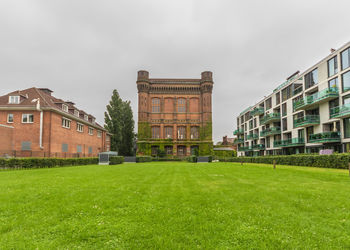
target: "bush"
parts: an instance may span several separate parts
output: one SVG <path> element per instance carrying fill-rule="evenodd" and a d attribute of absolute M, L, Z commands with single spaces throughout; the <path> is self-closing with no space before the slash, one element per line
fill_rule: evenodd
<path fill-rule="evenodd" d="M 139 163 L 146 162 L 150 162 L 152 161 L 152 157 L 150 156 L 137 156 L 136 158 L 136 162 Z"/>
<path fill-rule="evenodd" d="M 29 169 L 34 168 L 48 168 L 60 166 L 70 166 L 89 165 L 98 164 L 98 158 L 11 158 L 9 159 L 0 159 L 0 168 L 18 169 L 21 168 Z"/>
<path fill-rule="evenodd" d="M 110 157 L 109 161 L 109 165 L 113 165 L 122 164 L 124 161 L 124 157 L 122 156 L 112 156 L 114 157 Z"/>
<path fill-rule="evenodd" d="M 152 159 L 150 160 L 155 161 L 182 161 L 182 159 L 177 157 L 152 157 Z"/>
<path fill-rule="evenodd" d="M 309 155 L 305 154 L 277 156 L 270 156 L 248 157 L 239 157 L 225 158 L 219 157 L 218 160 L 225 162 L 239 162 L 254 163 L 258 163 L 273 164 L 274 159 L 278 165 L 287 165 L 304 166 L 326 168 L 348 169 L 350 160 L 350 154 L 346 153 L 341 153 L 343 154 L 321 155 L 313 154 Z"/>
<path fill-rule="evenodd" d="M 196 155 L 192 155 L 192 156 L 187 157 L 187 161 L 189 162 L 196 163 L 197 161 L 197 156 Z"/>

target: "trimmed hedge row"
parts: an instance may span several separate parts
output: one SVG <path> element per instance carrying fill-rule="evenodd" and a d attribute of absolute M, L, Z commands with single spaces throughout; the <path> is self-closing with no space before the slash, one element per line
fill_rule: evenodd
<path fill-rule="evenodd" d="M 165 157 L 152 157 L 152 161 L 181 161 L 184 159 L 173 157 L 174 158 Z"/>
<path fill-rule="evenodd" d="M 70 166 L 89 165 L 98 164 L 98 158 L 12 158 L 8 159 L 0 158 L 0 168 L 7 168 L 5 169 L 12 168 L 22 168 L 26 169 L 37 168 L 47 168 L 65 166 Z"/>
<path fill-rule="evenodd" d="M 298 155 L 276 156 L 271 156 L 249 157 L 244 157 L 222 158 L 217 159 L 223 162 L 239 162 L 254 163 L 258 163 L 273 164 L 274 159 L 278 165 L 285 165 L 304 166 L 326 168 L 348 169 L 350 160 L 350 154 L 346 153 L 341 154 L 323 155 Z"/>
<path fill-rule="evenodd" d="M 124 161 L 124 157 L 122 156 L 112 156 L 114 157 L 110 157 L 109 161 L 109 165 L 113 165 L 122 164 Z"/>
<path fill-rule="evenodd" d="M 137 156 L 136 158 L 136 162 L 139 163 L 146 162 L 150 162 L 152 161 L 152 157 L 150 156 Z"/>

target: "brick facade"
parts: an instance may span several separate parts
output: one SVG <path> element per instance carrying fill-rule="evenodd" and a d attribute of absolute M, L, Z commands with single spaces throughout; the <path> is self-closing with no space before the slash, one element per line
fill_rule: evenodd
<path fill-rule="evenodd" d="M 0 155 L 5 154 L 5 151 L 13 151 L 14 156 L 61 157 L 87 157 L 96 156 L 100 152 L 109 150 L 109 139 L 106 130 L 95 122 L 93 116 L 87 114 L 83 111 L 76 108 L 72 102 L 63 102 L 62 100 L 52 97 L 49 93 L 39 89 L 32 88 L 26 90 L 13 92 L 5 96 L 0 97 L 0 124 L 4 124 L 13 127 L 12 142 L 7 146 L 0 149 Z M 21 102 L 17 104 L 9 104 L 9 96 L 16 96 L 21 95 Z M 23 115 L 31 114 L 33 121 L 27 123 L 23 122 Z M 40 135 L 41 127 L 40 122 L 41 111 L 42 113 L 42 144 L 40 147 Z M 69 126 L 63 127 L 63 119 L 69 120 Z M 35 100 L 40 98 L 40 105 L 39 110 Z M 0 139 L 4 137 L 4 130 L 0 130 Z M 68 110 L 61 109 L 63 103 L 67 106 Z M 82 131 L 78 131 L 78 124 L 80 124 Z M 9 114 L 12 118 L 9 122 Z M 73 111 L 79 112 L 79 115 Z"/>
<path fill-rule="evenodd" d="M 159 150 L 164 151 L 169 155 L 187 156 L 197 152 L 202 155 L 207 155 L 212 153 L 212 89 L 213 85 L 212 72 L 203 72 L 200 79 L 151 79 L 147 71 L 139 71 L 137 80 L 138 94 L 138 154 L 153 155 Z"/>

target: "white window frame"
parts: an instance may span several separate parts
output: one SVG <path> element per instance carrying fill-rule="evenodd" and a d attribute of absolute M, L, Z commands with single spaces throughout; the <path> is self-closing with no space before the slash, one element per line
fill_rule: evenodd
<path fill-rule="evenodd" d="M 89 135 L 93 135 L 94 128 L 90 127 L 88 129 L 88 133 Z"/>
<path fill-rule="evenodd" d="M 34 123 L 34 115 L 32 114 L 22 114 L 22 123 L 30 123 Z M 28 121 L 24 122 L 24 117 L 28 118 L 27 119 L 27 120 Z M 32 117 L 31 122 L 29 118 Z"/>
<path fill-rule="evenodd" d="M 19 104 L 20 102 L 20 96 L 9 96 L 9 104 Z"/>
<path fill-rule="evenodd" d="M 101 138 L 102 136 L 102 131 L 101 130 L 97 130 L 97 137 Z"/>
<path fill-rule="evenodd" d="M 84 115 L 84 120 L 88 121 L 88 115 Z"/>
<path fill-rule="evenodd" d="M 71 120 L 67 118 L 63 117 L 62 118 L 62 124 L 61 124 L 63 128 L 70 129 L 71 125 Z"/>
<path fill-rule="evenodd" d="M 7 123 L 13 123 L 14 121 L 14 115 L 11 113 L 10 112 L 7 116 Z M 12 121 L 9 121 L 10 114 L 12 117 Z"/>
<path fill-rule="evenodd" d="M 62 110 L 66 112 L 68 112 L 68 105 L 64 104 L 62 104 Z"/>
<path fill-rule="evenodd" d="M 78 117 L 79 117 L 79 111 L 78 110 L 74 110 L 74 115 Z"/>
<path fill-rule="evenodd" d="M 83 131 L 84 133 L 84 125 L 81 123 L 77 123 L 77 131 L 82 133 Z"/>

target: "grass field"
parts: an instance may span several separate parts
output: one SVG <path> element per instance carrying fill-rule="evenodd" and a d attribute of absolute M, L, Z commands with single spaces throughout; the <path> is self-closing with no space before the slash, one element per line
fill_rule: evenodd
<path fill-rule="evenodd" d="M 350 179 L 346 170 L 338 170 L 280 166 L 275 171 L 269 165 L 262 165 L 227 163 L 197 164 L 173 162 L 165 163 L 126 164 L 111 166 L 89 166 L 0 172 L 0 249 L 48 249 L 52 248 L 69 249 L 109 249 L 113 248 L 134 249 L 214 248 L 219 249 L 246 248 L 255 249 L 268 248 L 289 249 L 294 248 L 309 249 L 316 248 L 327 249 L 350 248 Z"/>

